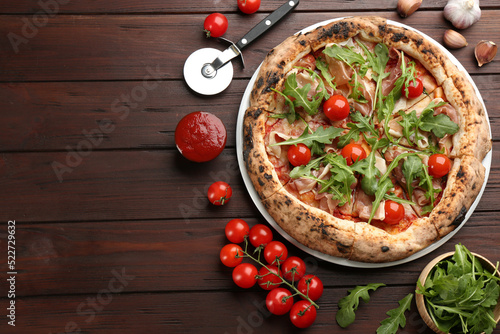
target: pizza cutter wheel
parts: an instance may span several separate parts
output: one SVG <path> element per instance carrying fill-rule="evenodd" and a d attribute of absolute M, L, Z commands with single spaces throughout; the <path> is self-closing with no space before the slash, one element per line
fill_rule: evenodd
<path fill-rule="evenodd" d="M 241 56 L 243 62 L 241 50 L 268 30 L 281 19 L 298 5 L 299 0 L 290 0 L 273 12 L 254 27 L 242 38 L 235 44 L 228 40 L 221 38 L 231 44 L 226 50 L 222 51 L 211 48 L 205 48 L 197 50 L 186 59 L 183 70 L 184 78 L 188 86 L 194 91 L 203 95 L 214 95 L 220 93 L 228 87 L 233 77 L 233 67 L 230 61 L 237 56 Z"/>

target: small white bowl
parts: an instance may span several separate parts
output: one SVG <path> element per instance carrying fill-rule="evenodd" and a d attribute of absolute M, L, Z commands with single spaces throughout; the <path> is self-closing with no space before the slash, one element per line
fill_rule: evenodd
<path fill-rule="evenodd" d="M 433 321 L 429 314 L 425 305 L 424 295 L 416 293 L 416 304 L 419 312 L 422 318 L 429 328 L 431 328 L 435 333 L 442 334 L 448 334 L 439 330 Z M 430 272 L 437 263 L 444 259 L 451 257 L 456 252 L 449 252 L 441 255 L 437 257 L 427 264 L 427 265 L 422 271 L 419 277 L 421 284 L 424 285 L 427 277 Z M 476 253 L 472 253 L 479 261 L 484 268 L 493 273 L 494 271 L 496 276 L 500 277 L 500 274 L 498 270 L 495 271 L 495 266 L 489 260 L 482 256 Z M 494 310 L 495 321 L 498 323 L 500 320 L 500 296 L 499 300 Z M 418 290 L 418 284 L 417 287 Z"/>

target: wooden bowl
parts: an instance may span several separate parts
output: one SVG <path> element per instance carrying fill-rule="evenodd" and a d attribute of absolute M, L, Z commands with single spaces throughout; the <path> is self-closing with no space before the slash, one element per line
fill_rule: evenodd
<path fill-rule="evenodd" d="M 429 328 L 431 328 L 435 333 L 442 334 L 448 334 L 439 330 L 433 321 L 428 312 L 425 303 L 424 296 L 416 292 L 416 304 L 419 312 L 422 318 Z M 456 252 L 449 252 L 441 255 L 437 257 L 429 263 L 427 265 L 420 274 L 419 279 L 423 286 L 427 277 L 430 272 L 437 263 L 444 259 L 451 257 Z M 472 253 L 479 261 L 484 268 L 493 273 L 494 271 L 496 276 L 500 277 L 500 274 L 498 270 L 495 271 L 495 266 L 489 260 L 482 256 L 476 253 Z M 494 310 L 495 321 L 498 323 L 500 320 L 500 298 Z M 418 290 L 418 284 L 417 287 Z"/>

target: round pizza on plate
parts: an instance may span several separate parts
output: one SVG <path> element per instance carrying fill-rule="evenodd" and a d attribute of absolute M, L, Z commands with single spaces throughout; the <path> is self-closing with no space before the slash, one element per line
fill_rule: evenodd
<path fill-rule="evenodd" d="M 309 248 L 331 256 L 364 262 L 390 262 L 406 258 L 443 238 L 460 224 L 479 193 L 485 180 L 485 168 L 481 162 L 492 147 L 486 113 L 466 75 L 433 43 L 417 32 L 392 24 L 379 17 L 352 17 L 335 21 L 307 32 L 293 35 L 269 52 L 257 74 L 243 122 L 243 157 L 248 174 L 264 207 L 282 229 L 299 243 Z"/>

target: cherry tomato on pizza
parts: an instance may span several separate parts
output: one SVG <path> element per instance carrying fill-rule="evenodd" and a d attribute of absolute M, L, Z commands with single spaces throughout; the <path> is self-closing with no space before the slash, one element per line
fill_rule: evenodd
<path fill-rule="evenodd" d="M 359 160 L 366 159 L 367 155 L 365 151 L 360 144 L 351 143 L 347 145 L 341 150 L 341 155 L 346 159 L 347 163 L 347 165 L 351 166 L 354 163 Z"/>
<path fill-rule="evenodd" d="M 233 269 L 232 277 L 235 284 L 242 288 L 250 288 L 255 284 L 257 280 L 255 276 L 259 273 L 258 272 L 255 266 L 251 264 L 247 263 L 241 263 Z"/>
<path fill-rule="evenodd" d="M 304 261 L 298 257 L 292 256 L 285 260 L 281 266 L 281 270 L 285 279 L 289 281 L 293 281 L 296 282 L 301 279 L 304 275 L 306 271 L 306 266 Z"/>
<path fill-rule="evenodd" d="M 269 292 L 266 298 L 266 306 L 269 311 L 273 314 L 278 315 L 282 315 L 287 313 L 292 308 L 293 304 L 293 297 L 291 293 L 288 289 L 282 288 L 275 288 Z"/>
<path fill-rule="evenodd" d="M 258 246 L 263 245 L 265 246 L 272 241 L 273 237 L 273 234 L 270 228 L 265 225 L 261 224 L 256 224 L 250 229 L 249 236 L 250 243 L 255 247 L 260 247 Z"/>
<path fill-rule="evenodd" d="M 309 274 L 301 278 L 297 285 L 297 289 L 302 293 L 307 296 L 313 301 L 318 300 L 321 296 L 323 292 L 324 287 L 322 282 L 317 276 Z M 308 286 L 309 283 L 309 288 Z"/>
<path fill-rule="evenodd" d="M 393 225 L 398 224 L 404 217 L 405 213 L 404 206 L 401 204 L 391 200 L 387 200 L 386 202 L 385 200 L 385 217 L 384 222 L 388 224 Z"/>
<path fill-rule="evenodd" d="M 278 241 L 270 241 L 264 249 L 264 257 L 266 261 L 270 264 L 275 265 L 280 264 L 284 262 L 288 256 L 288 251 L 285 245 L 282 243 Z"/>
<path fill-rule="evenodd" d="M 429 169 L 428 167 L 429 174 L 435 178 L 440 178 L 448 174 L 451 169 L 452 166 L 451 161 L 446 155 L 442 154 L 434 154 L 429 157 L 428 164 Z"/>
<path fill-rule="evenodd" d="M 261 0 L 237 0 L 238 7 L 242 12 L 246 14 L 250 14 L 254 13 L 259 9 L 261 2 Z"/>
<path fill-rule="evenodd" d="M 206 37 L 221 37 L 227 31 L 228 25 L 228 20 L 223 14 L 219 13 L 213 13 L 206 17 L 204 24 L 204 30 L 206 34 Z"/>
<path fill-rule="evenodd" d="M 415 78 L 415 80 L 411 80 L 408 85 L 403 84 L 403 86 L 402 91 L 405 96 L 410 99 L 416 98 L 423 94 L 423 90 L 424 88 L 423 83 L 419 78 Z"/>
<path fill-rule="evenodd" d="M 257 279 L 258 284 L 262 289 L 267 290 L 271 290 L 279 286 L 282 282 L 281 278 L 278 276 L 281 276 L 278 267 L 272 265 L 268 265 L 266 270 L 266 267 L 261 267 L 260 271 L 259 269 L 259 274 L 260 278 Z"/>
<path fill-rule="evenodd" d="M 290 311 L 290 320 L 296 327 L 301 328 L 306 328 L 312 325 L 316 319 L 317 313 L 316 308 L 309 301 L 305 300 L 300 300 L 293 305 Z"/>
<path fill-rule="evenodd" d="M 238 245 L 234 244 L 228 244 L 223 247 L 220 252 L 220 259 L 223 264 L 228 267 L 235 267 L 241 263 L 243 259 L 242 257 L 237 257 L 240 256 L 244 256 L 242 248 Z"/>
<path fill-rule="evenodd" d="M 226 224 L 225 229 L 225 234 L 229 241 L 230 241 L 236 244 L 243 242 L 245 237 L 249 234 L 249 227 L 247 223 L 243 220 L 241 219 L 232 219 Z"/>
<path fill-rule="evenodd" d="M 310 161 L 311 157 L 311 150 L 305 145 L 301 143 L 300 143 L 296 145 L 292 145 L 289 149 L 287 155 L 288 155 L 288 159 L 293 166 L 298 166 L 305 165 Z"/>
<path fill-rule="evenodd" d="M 227 203 L 230 199 L 232 195 L 232 188 L 225 182 L 221 181 L 217 181 L 212 184 L 208 189 L 207 196 L 209 200 L 212 204 L 217 206 L 221 206 Z"/>
<path fill-rule="evenodd" d="M 344 119 L 348 117 L 350 111 L 350 107 L 348 101 L 344 96 L 340 95 L 333 95 L 327 100 L 326 100 L 323 106 L 323 110 L 327 118 L 328 118 L 332 121 L 339 121 Z"/>

